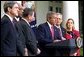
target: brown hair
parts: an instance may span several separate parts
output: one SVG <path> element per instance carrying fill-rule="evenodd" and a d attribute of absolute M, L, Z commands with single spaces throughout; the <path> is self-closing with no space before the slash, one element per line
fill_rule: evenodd
<path fill-rule="evenodd" d="M 74 20 L 71 18 L 69 18 L 66 23 L 66 28 L 68 28 L 67 24 L 68 26 L 68 21 L 71 20 L 72 20 L 73 24 L 74 24 Z M 74 25 L 73 28 L 71 29 L 75 29 Z"/>
<path fill-rule="evenodd" d="M 14 1 L 6 1 L 4 4 L 3 9 L 4 7 L 4 11 L 5 13 L 8 12 L 8 7 L 11 8 L 15 5 L 14 4 L 18 3 Z"/>
<path fill-rule="evenodd" d="M 48 19 L 51 19 L 52 18 L 55 13 L 56 15 L 56 12 L 50 11 L 49 11 L 46 16 L 48 22 Z"/>
<path fill-rule="evenodd" d="M 29 15 L 33 16 L 32 15 L 34 11 L 30 8 L 25 8 L 23 11 L 23 15 L 21 16 L 26 17 Z"/>

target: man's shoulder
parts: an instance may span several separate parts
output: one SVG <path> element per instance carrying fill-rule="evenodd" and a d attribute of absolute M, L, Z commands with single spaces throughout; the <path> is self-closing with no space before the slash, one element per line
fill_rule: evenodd
<path fill-rule="evenodd" d="M 62 25 L 61 28 L 61 29 L 66 30 Z"/>
<path fill-rule="evenodd" d="M 9 18 L 5 15 L 1 18 L 1 25 L 10 23 L 10 22 Z"/>
<path fill-rule="evenodd" d="M 25 25 L 26 24 L 25 20 L 21 19 L 20 18 L 19 22 L 21 25 Z"/>
<path fill-rule="evenodd" d="M 1 19 L 1 21 L 7 21 L 9 19 L 8 16 L 4 15 Z"/>
<path fill-rule="evenodd" d="M 48 25 L 46 21 L 45 23 L 40 24 L 39 26 L 47 26 Z"/>

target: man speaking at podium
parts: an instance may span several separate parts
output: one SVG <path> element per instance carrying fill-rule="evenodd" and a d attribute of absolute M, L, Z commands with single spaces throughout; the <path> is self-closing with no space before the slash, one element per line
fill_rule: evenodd
<path fill-rule="evenodd" d="M 38 40 L 39 46 L 41 50 L 42 51 L 40 55 L 43 56 L 52 56 L 50 55 L 54 56 L 58 56 L 56 55 L 60 56 L 60 53 L 55 51 L 55 49 L 53 48 L 47 48 L 46 45 L 49 44 L 61 41 L 61 40 L 65 40 L 67 39 L 63 38 L 62 34 L 65 34 L 65 29 L 64 28 L 60 29 L 62 30 L 61 34 L 59 34 L 60 30 L 56 27 L 54 25 L 56 24 L 56 20 L 58 24 L 60 25 L 62 21 L 62 15 L 57 15 L 59 14 L 54 12 L 50 11 L 52 12 L 48 12 L 46 18 L 47 16 L 47 22 L 44 23 L 39 25 L 38 27 L 38 31 L 39 35 L 38 36 Z M 57 21 L 57 19 L 61 19 L 59 20 Z M 61 37 L 62 37 L 62 38 L 61 39 Z M 51 47 L 52 47 L 52 46 L 51 45 Z M 59 51 L 59 50 L 58 49 L 58 51 Z"/>

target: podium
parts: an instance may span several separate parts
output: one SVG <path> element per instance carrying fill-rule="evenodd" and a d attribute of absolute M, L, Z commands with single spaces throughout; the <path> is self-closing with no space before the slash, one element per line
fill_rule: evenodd
<path fill-rule="evenodd" d="M 72 54 L 76 52 L 78 48 L 77 44 L 79 41 L 77 43 L 76 39 L 72 39 L 74 38 L 71 39 L 62 41 L 54 43 L 52 43 L 48 44 L 44 47 L 54 49 L 55 51 L 59 51 L 59 52 L 64 54 L 67 55 Z"/>

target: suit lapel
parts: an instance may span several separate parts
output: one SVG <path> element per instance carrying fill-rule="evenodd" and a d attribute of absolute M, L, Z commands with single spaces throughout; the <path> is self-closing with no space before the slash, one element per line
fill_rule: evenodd
<path fill-rule="evenodd" d="M 47 22 L 45 23 L 46 25 L 47 32 L 50 37 L 51 38 L 52 38 L 51 31 L 50 33 L 50 28 Z"/>
<path fill-rule="evenodd" d="M 55 39 L 60 39 L 59 31 L 57 27 L 53 27 L 56 29 L 54 29 L 55 33 Z"/>
<path fill-rule="evenodd" d="M 63 28 L 61 27 L 60 26 L 62 34 L 63 36 Z"/>
<path fill-rule="evenodd" d="M 31 35 L 32 40 L 34 37 L 34 41 L 35 39 L 36 41 L 34 33 L 32 29 L 28 23 L 24 20 L 23 20 L 27 28 Z"/>

